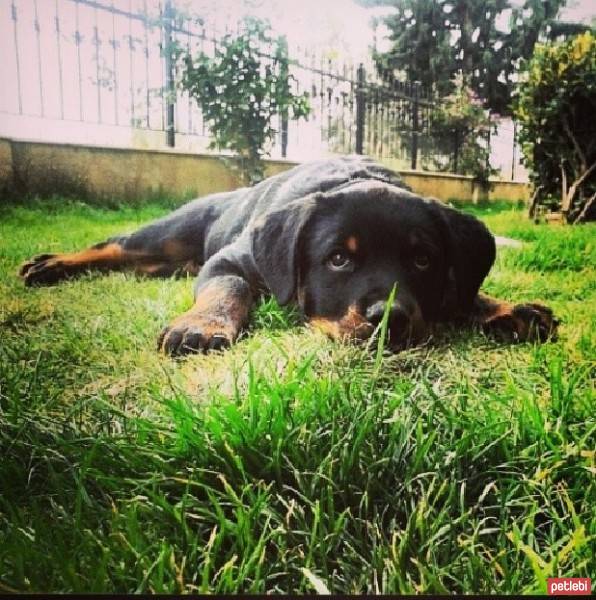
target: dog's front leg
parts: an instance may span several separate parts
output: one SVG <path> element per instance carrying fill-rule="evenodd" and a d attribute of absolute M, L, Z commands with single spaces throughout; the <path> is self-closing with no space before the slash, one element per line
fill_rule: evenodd
<path fill-rule="evenodd" d="M 241 277 L 231 275 L 214 277 L 199 288 L 193 307 L 178 317 L 167 327 L 161 333 L 158 344 L 163 351 L 169 354 L 180 354 L 224 349 L 234 342 L 241 328 L 246 324 L 252 303 L 252 296 L 247 282 Z"/>
<path fill-rule="evenodd" d="M 250 268 L 245 268 L 246 264 L 250 264 L 243 255 L 238 256 L 228 247 L 205 263 L 196 281 L 195 288 L 195 302 L 192 308 L 178 317 L 160 333 L 158 347 L 168 354 L 181 354 L 224 349 L 234 342 L 240 331 L 247 323 L 254 296 L 253 287 L 248 282 L 254 278 Z"/>
<path fill-rule="evenodd" d="M 520 342 L 527 341 L 538 341 L 543 342 L 547 340 L 556 338 L 559 322 L 554 316 L 550 308 L 538 303 L 525 303 L 517 304 L 493 298 L 484 294 L 479 293 L 474 302 L 471 317 L 472 322 L 481 326 L 484 331 L 502 341 Z"/>

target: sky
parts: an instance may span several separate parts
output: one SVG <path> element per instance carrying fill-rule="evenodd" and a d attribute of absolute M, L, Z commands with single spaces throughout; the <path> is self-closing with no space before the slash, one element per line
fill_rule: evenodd
<path fill-rule="evenodd" d="M 560 16 L 561 20 L 579 22 L 588 24 L 592 23 L 596 18 L 596 1 L 592 0 L 572 0 L 568 2 L 566 7 L 561 11 Z"/>
<path fill-rule="evenodd" d="M 246 12 L 270 19 L 274 29 L 285 33 L 296 43 L 303 45 L 320 44 L 324 42 L 337 44 L 339 49 L 344 50 L 348 49 L 357 55 L 367 51 L 368 47 L 373 43 L 373 31 L 370 19 L 392 13 L 392 9 L 388 7 L 365 8 L 352 0 L 176 0 L 178 5 L 186 7 L 199 14 L 217 14 L 221 19 L 227 17 L 237 18 Z M 575 21 L 589 23 L 596 18 L 596 0 L 568 0 L 567 5 L 560 13 L 561 20 Z M 377 44 L 384 44 L 383 36 L 387 31 L 385 27 L 380 27 L 377 33 Z M 522 4 L 523 0 L 513 0 L 513 4 Z M 508 18 L 504 18 L 502 27 L 506 27 Z"/>
<path fill-rule="evenodd" d="M 285 34 L 290 45 L 306 48 L 318 47 L 323 45 L 335 48 L 338 53 L 346 53 L 358 59 L 367 53 L 373 41 L 373 31 L 370 25 L 370 19 L 375 12 L 362 7 L 352 0 L 176 0 L 177 5 L 197 14 L 206 15 L 208 19 L 223 23 L 227 19 L 233 22 L 241 18 L 245 13 L 268 19 L 274 31 Z"/>

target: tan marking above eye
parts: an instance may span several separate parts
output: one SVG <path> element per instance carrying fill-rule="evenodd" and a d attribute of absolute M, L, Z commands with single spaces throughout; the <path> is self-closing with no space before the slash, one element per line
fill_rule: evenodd
<path fill-rule="evenodd" d="M 357 237 L 352 235 L 347 238 L 345 244 L 346 247 L 350 252 L 355 253 L 357 252 L 359 245 L 358 239 Z"/>

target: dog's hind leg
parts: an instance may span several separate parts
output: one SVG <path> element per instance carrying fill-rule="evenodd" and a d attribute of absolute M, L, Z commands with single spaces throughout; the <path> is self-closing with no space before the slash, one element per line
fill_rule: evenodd
<path fill-rule="evenodd" d="M 21 266 L 20 274 L 26 285 L 50 285 L 89 271 L 118 271 L 127 270 L 151 276 L 169 276 L 178 272 L 196 274 L 204 260 L 204 241 L 209 227 L 215 216 L 209 204 L 191 203 L 169 215 L 148 225 L 129 235 L 117 236 L 78 252 L 54 254 L 42 254 L 31 259 Z"/>
<path fill-rule="evenodd" d="M 199 264 L 196 258 L 197 253 L 195 249 L 186 247 L 173 240 L 166 240 L 160 248 L 132 243 L 133 237 L 128 236 L 111 239 L 79 252 L 56 254 L 43 254 L 33 258 L 22 265 L 19 272 L 26 285 L 50 285 L 65 279 L 72 278 L 89 271 L 117 271 L 128 270 L 150 276 L 169 276 L 179 272 L 198 273 Z"/>

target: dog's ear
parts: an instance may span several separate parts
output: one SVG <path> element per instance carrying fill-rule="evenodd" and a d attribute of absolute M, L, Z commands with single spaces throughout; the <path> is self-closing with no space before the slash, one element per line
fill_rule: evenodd
<path fill-rule="evenodd" d="M 281 305 L 287 304 L 294 296 L 298 283 L 300 261 L 303 233 L 314 211 L 320 194 L 316 194 L 308 197 L 293 201 L 284 206 L 265 215 L 262 220 L 256 223 L 252 232 L 252 254 L 258 271 L 268 289 Z"/>
<path fill-rule="evenodd" d="M 451 208 L 437 201 L 431 202 L 442 223 L 447 247 L 447 261 L 449 265 L 448 283 L 444 301 L 444 311 L 449 314 L 469 312 L 481 285 L 494 263 L 496 252 L 496 248 L 494 238 L 484 224 L 474 217 Z"/>

